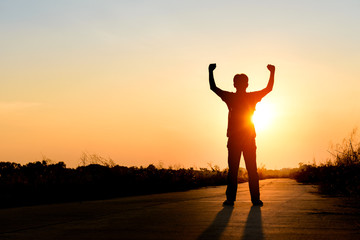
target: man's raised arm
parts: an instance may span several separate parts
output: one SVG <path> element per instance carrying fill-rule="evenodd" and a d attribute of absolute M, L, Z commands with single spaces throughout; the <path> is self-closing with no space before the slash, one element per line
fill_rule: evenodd
<path fill-rule="evenodd" d="M 212 64 L 210 64 L 208 70 L 209 68 L 209 79 L 210 89 L 218 95 L 220 96 L 223 91 L 219 88 L 216 86 L 213 74 L 214 69 L 216 68 L 216 64 L 214 63 Z"/>
<path fill-rule="evenodd" d="M 270 71 L 270 75 L 269 80 L 267 86 L 263 91 L 265 95 L 272 91 L 274 83 L 275 66 L 268 64 L 270 65 L 267 65 L 268 70 Z"/>

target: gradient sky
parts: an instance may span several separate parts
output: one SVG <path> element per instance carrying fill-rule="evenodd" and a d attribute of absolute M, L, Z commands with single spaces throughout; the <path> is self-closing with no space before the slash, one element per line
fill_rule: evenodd
<path fill-rule="evenodd" d="M 64 161 L 69 168 L 78 166 L 82 152 L 94 153 L 111 158 L 121 166 L 146 166 L 150 164 L 178 167 L 207 167 L 218 164 L 223 170 L 227 165 L 226 133 L 227 117 L 227 106 L 209 89 L 207 68 L 209 63 L 217 63 L 215 77 L 218 87 L 233 92 L 232 79 L 236 73 L 246 73 L 249 77 L 249 91 L 260 90 L 266 86 L 269 75 L 266 65 L 270 63 L 276 66 L 274 90 L 261 101 L 264 106 L 271 106 L 272 116 L 268 126 L 257 133 L 258 165 L 270 168 L 297 167 L 299 162 L 322 162 L 329 158 L 332 144 L 340 143 L 356 127 L 360 127 L 360 1 L 308 1 L 275 0 L 271 1 L 197 1 L 190 0 L 114 1 L 29 1 L 5 0 L 0 2 L 0 130 L 1 134 L 0 161 L 12 161 L 22 163 L 41 160 L 43 155 L 55 161 Z"/>

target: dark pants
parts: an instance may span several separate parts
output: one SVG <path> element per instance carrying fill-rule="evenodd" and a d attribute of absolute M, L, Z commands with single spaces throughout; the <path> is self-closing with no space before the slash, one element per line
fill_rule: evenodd
<path fill-rule="evenodd" d="M 256 156 L 256 148 L 255 137 L 243 138 L 245 137 L 229 137 L 228 142 L 228 167 L 229 165 L 228 180 L 226 194 L 227 200 L 231 201 L 235 201 L 236 197 L 238 181 L 237 181 L 239 166 L 241 155 L 243 153 L 247 171 L 248 172 L 249 188 L 252 202 L 256 202 L 260 199 L 259 186 L 259 179 L 257 171 Z"/>

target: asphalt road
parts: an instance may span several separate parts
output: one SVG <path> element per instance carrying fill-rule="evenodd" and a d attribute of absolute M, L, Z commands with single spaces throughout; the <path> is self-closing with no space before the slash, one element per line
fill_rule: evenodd
<path fill-rule="evenodd" d="M 82 202 L 18 208 L 0 210 L 0 239 L 48 239 L 84 239 L 88 240 L 111 239 L 191 239 L 199 240 L 208 239 L 234 239 L 243 240 L 248 239 L 265 240 L 274 239 L 278 240 L 315 239 L 360 239 L 360 204 L 356 201 L 343 198 L 333 198 L 322 196 L 316 193 L 316 188 L 311 185 L 301 185 L 290 179 L 269 179 L 260 182 L 261 199 L 265 202 L 263 207 L 252 207 L 247 183 L 239 184 L 238 193 L 238 199 L 234 207 L 222 207 L 222 203 L 225 197 L 225 186 L 206 188 L 184 192 L 169 193 L 135 197 L 131 197 L 100 201 Z"/>

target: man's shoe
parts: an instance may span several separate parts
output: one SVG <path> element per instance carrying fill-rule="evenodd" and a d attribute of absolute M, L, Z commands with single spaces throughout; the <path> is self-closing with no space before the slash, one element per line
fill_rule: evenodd
<path fill-rule="evenodd" d="M 256 201 L 254 201 L 253 204 L 253 206 L 263 206 L 263 202 L 260 200 Z"/>
<path fill-rule="evenodd" d="M 223 203 L 223 206 L 234 206 L 234 201 L 225 200 Z"/>

